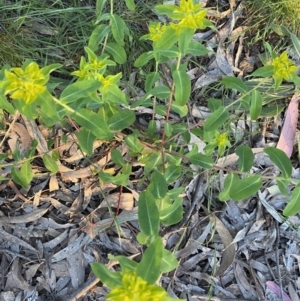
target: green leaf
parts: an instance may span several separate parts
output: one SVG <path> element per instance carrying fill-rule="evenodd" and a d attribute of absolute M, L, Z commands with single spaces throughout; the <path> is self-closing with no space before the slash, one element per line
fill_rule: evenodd
<path fill-rule="evenodd" d="M 111 25 L 111 29 L 113 36 L 115 40 L 120 46 L 124 46 L 124 38 L 125 28 L 126 26 L 124 22 L 121 17 L 115 14 L 112 14 L 110 17 Z"/>
<path fill-rule="evenodd" d="M 14 114 L 15 110 L 13 106 L 9 103 L 6 97 L 2 91 L 0 89 L 0 109 L 3 109 L 7 111 L 8 113 L 13 114 Z"/>
<path fill-rule="evenodd" d="M 112 254 L 108 254 L 108 259 L 110 259 L 118 261 L 120 265 L 122 270 L 125 271 L 126 269 L 132 271 L 136 271 L 136 269 L 138 265 L 138 263 L 130 259 L 125 256 L 120 255 L 118 256 L 113 256 Z"/>
<path fill-rule="evenodd" d="M 285 153 L 281 150 L 274 147 L 269 147 L 265 149 L 264 148 L 264 152 L 269 155 L 270 160 L 279 168 L 282 173 L 282 176 L 286 178 L 290 177 L 292 173 L 292 165 L 290 160 Z"/>
<path fill-rule="evenodd" d="M 204 124 L 204 130 L 208 132 L 217 130 L 218 128 L 226 122 L 229 117 L 229 114 L 225 107 L 221 106 L 208 117 Z"/>
<path fill-rule="evenodd" d="M 169 165 L 166 169 L 164 175 L 165 179 L 167 182 L 169 184 L 177 180 L 181 174 L 182 170 L 183 169 L 179 166 Z"/>
<path fill-rule="evenodd" d="M 136 130 L 133 134 L 129 135 L 124 139 L 126 144 L 129 148 L 131 152 L 136 153 L 140 153 L 143 149 L 144 148 L 140 141 L 139 141 L 138 137 L 138 133 Z"/>
<path fill-rule="evenodd" d="M 135 8 L 135 4 L 134 0 L 125 0 L 126 5 L 129 10 L 133 11 Z"/>
<path fill-rule="evenodd" d="M 111 154 L 112 161 L 117 165 L 121 166 L 125 165 L 125 161 L 122 155 L 118 149 L 112 149 Z"/>
<path fill-rule="evenodd" d="M 169 59 L 170 60 L 172 58 L 177 58 L 179 56 L 179 52 L 178 48 L 174 45 L 167 49 L 155 49 L 155 54 L 159 54 Z M 163 63 L 164 62 L 164 58 L 160 58 L 159 62 Z"/>
<path fill-rule="evenodd" d="M 210 98 L 206 100 L 208 101 L 208 107 L 210 111 L 214 112 L 215 111 L 222 106 L 222 102 L 221 99 Z"/>
<path fill-rule="evenodd" d="M 96 5 L 96 13 L 98 15 L 96 16 L 101 15 L 103 7 L 107 0 L 97 0 Z"/>
<path fill-rule="evenodd" d="M 108 125 L 109 129 L 113 130 L 120 131 L 127 128 L 135 122 L 135 116 L 134 112 L 128 109 L 125 109 L 118 112 L 108 119 Z"/>
<path fill-rule="evenodd" d="M 272 76 L 274 73 L 274 67 L 273 65 L 269 65 L 267 66 L 261 67 L 254 71 L 251 75 L 253 77 L 262 77 L 264 78 Z"/>
<path fill-rule="evenodd" d="M 160 220 L 163 224 L 167 226 L 176 224 L 182 220 L 183 212 L 182 203 L 183 201 L 181 197 L 177 197 L 173 203 L 166 208 L 159 211 Z"/>
<path fill-rule="evenodd" d="M 100 119 L 98 115 L 95 113 L 89 110 L 82 108 L 78 110 L 77 110 L 75 114 L 72 116 L 74 119 L 76 121 L 83 127 L 90 131 L 97 138 L 105 140 L 110 140 L 114 137 L 113 132 L 111 132 L 106 122 Z"/>
<path fill-rule="evenodd" d="M 168 122 L 165 122 L 164 127 L 165 134 L 167 138 L 171 136 L 173 131 L 173 129 L 171 124 L 168 120 Z"/>
<path fill-rule="evenodd" d="M 30 163 L 30 161 L 25 161 L 20 169 L 18 169 L 14 166 L 12 167 L 11 174 L 13 180 L 18 184 L 24 188 L 27 188 L 29 184 L 33 178 L 33 174 L 32 169 Z"/>
<path fill-rule="evenodd" d="M 245 199 L 249 197 L 254 195 L 260 188 L 262 185 L 262 181 L 260 177 L 261 176 L 255 175 L 254 176 L 250 176 L 246 178 L 238 180 L 233 182 L 231 187 L 229 191 L 229 194 L 232 199 L 236 201 Z"/>
<path fill-rule="evenodd" d="M 144 168 L 144 175 L 146 176 L 157 166 L 161 165 L 162 163 L 162 159 L 161 154 L 157 152 L 153 152 L 150 156 L 147 156 L 146 162 Z"/>
<path fill-rule="evenodd" d="M 277 178 L 276 181 L 276 183 L 282 195 L 287 196 L 288 196 L 289 198 L 290 194 L 288 190 L 288 186 L 290 182 L 289 180 L 285 180 Z"/>
<path fill-rule="evenodd" d="M 181 27 L 179 31 L 179 34 L 178 45 L 180 53 L 184 55 L 186 52 L 189 46 L 195 30 L 187 27 Z"/>
<path fill-rule="evenodd" d="M 46 168 L 53 173 L 57 173 L 59 170 L 58 166 L 56 162 L 52 157 L 47 154 L 46 153 L 43 157 L 43 162 Z"/>
<path fill-rule="evenodd" d="M 78 81 L 70 85 L 61 93 L 60 100 L 62 103 L 67 104 L 74 102 L 79 99 L 82 98 L 88 97 L 93 93 L 97 91 L 101 86 L 100 82 L 96 80 L 85 80 L 81 81 Z"/>
<path fill-rule="evenodd" d="M 299 57 L 300 57 L 300 40 L 292 33 L 290 33 L 291 39 L 295 49 Z"/>
<path fill-rule="evenodd" d="M 177 267 L 178 267 L 178 261 L 174 255 L 169 251 L 165 249 L 163 249 L 162 260 L 161 264 L 161 268 L 160 269 L 162 273 L 167 273 L 173 270 Z"/>
<path fill-rule="evenodd" d="M 160 99 L 164 99 L 169 97 L 171 92 L 169 87 L 161 85 L 162 86 L 157 86 L 152 89 L 146 94 L 151 95 L 152 95 Z"/>
<path fill-rule="evenodd" d="M 158 41 L 154 43 L 154 49 L 168 49 L 170 48 L 177 42 L 178 38 L 178 37 L 175 30 L 172 27 L 168 26 Z"/>
<path fill-rule="evenodd" d="M 107 43 L 105 48 L 107 52 L 111 54 L 116 62 L 119 64 L 124 64 L 127 60 L 127 56 L 124 48 L 116 43 Z"/>
<path fill-rule="evenodd" d="M 137 58 L 134 64 L 134 67 L 141 67 L 148 63 L 150 60 L 154 58 L 154 52 L 152 51 L 148 51 L 150 52 L 143 53 Z"/>
<path fill-rule="evenodd" d="M 260 115 L 262 108 L 262 97 L 261 93 L 257 90 L 254 90 L 251 95 L 251 96 L 250 115 L 252 120 L 256 120 Z"/>
<path fill-rule="evenodd" d="M 175 87 L 175 95 L 174 93 L 175 99 L 175 103 L 180 106 L 184 106 L 188 101 L 191 93 L 191 83 L 184 66 L 181 66 L 180 69 L 172 71 L 172 76 L 174 81 Z"/>
<path fill-rule="evenodd" d="M 107 25 L 101 24 L 97 26 L 96 26 L 91 34 L 89 39 L 88 46 L 91 50 L 95 51 L 99 48 L 99 44 L 102 42 L 106 35 L 108 35 L 110 31 L 110 29 Z"/>
<path fill-rule="evenodd" d="M 183 106 L 178 104 L 174 102 L 173 102 L 171 106 L 172 110 L 176 113 L 182 118 L 188 114 L 188 109 L 187 105 L 183 105 Z"/>
<path fill-rule="evenodd" d="M 177 10 L 179 6 L 167 4 L 162 4 L 160 5 L 156 5 L 154 8 L 156 13 L 162 15 L 164 14 L 171 18 L 174 16 L 174 10 Z"/>
<path fill-rule="evenodd" d="M 77 135 L 79 145 L 83 152 L 87 153 L 88 155 L 92 155 L 93 153 L 93 145 L 96 138 L 90 131 L 84 128 L 81 128 Z"/>
<path fill-rule="evenodd" d="M 53 97 L 47 90 L 40 94 L 39 95 L 35 102 L 40 105 L 40 113 L 43 120 L 48 127 L 52 127 L 54 125 L 62 119 L 60 115 L 58 113 L 58 105 L 55 103 L 53 103 Z"/>
<path fill-rule="evenodd" d="M 116 84 L 112 84 L 114 85 L 109 86 L 105 92 L 103 96 L 106 99 L 104 100 L 108 100 L 117 104 L 121 104 L 128 105 L 128 103 L 125 95 Z"/>
<path fill-rule="evenodd" d="M 123 286 L 121 273 L 117 272 L 113 272 L 108 269 L 107 267 L 100 263 L 92 263 L 91 266 L 92 270 L 97 278 L 99 278 L 108 288 L 112 289 L 119 286 Z"/>
<path fill-rule="evenodd" d="M 163 253 L 163 245 L 162 238 L 158 237 L 149 245 L 149 246 L 144 253 L 142 258 L 139 264 L 138 265 L 136 272 L 137 276 L 141 277 L 144 280 L 149 284 L 154 284 L 160 276 L 161 270 L 160 271 Z"/>
<path fill-rule="evenodd" d="M 219 195 L 219 200 L 223 202 L 225 202 L 229 200 L 230 198 L 229 192 L 232 187 L 233 183 L 237 181 L 239 181 L 239 179 L 238 175 L 233 173 L 229 173 L 225 179 L 224 184 L 224 189 Z"/>
<path fill-rule="evenodd" d="M 141 192 L 141 193 L 139 197 L 138 206 L 138 218 L 141 230 L 147 235 L 149 236 L 153 236 L 158 235 L 159 229 L 159 212 L 155 202 L 155 200 L 153 196 L 145 191 Z"/>
<path fill-rule="evenodd" d="M 192 164 L 197 165 L 205 169 L 211 169 L 213 167 L 214 163 L 214 160 L 213 162 L 212 158 L 200 153 L 193 155 L 189 158 Z"/>
<path fill-rule="evenodd" d="M 275 104 L 274 106 L 266 107 L 265 105 L 262 109 L 260 116 L 263 117 L 272 117 L 276 116 L 282 112 L 286 107 L 286 105 L 284 104 Z"/>
<path fill-rule="evenodd" d="M 152 72 L 148 74 L 146 78 L 145 85 L 145 89 L 147 94 L 153 87 L 154 85 L 158 80 L 159 78 L 159 73 L 157 72 Z"/>
<path fill-rule="evenodd" d="M 253 164 L 254 158 L 253 152 L 252 152 L 251 148 L 245 145 L 241 145 L 237 147 L 235 153 L 239 156 L 238 163 L 240 171 L 244 172 L 248 172 L 251 168 Z"/>
<path fill-rule="evenodd" d="M 186 53 L 190 54 L 194 56 L 203 56 L 209 53 L 211 53 L 211 51 L 209 50 L 204 46 L 198 42 L 194 41 L 191 41 L 189 44 L 187 50 L 186 48 Z"/>
<path fill-rule="evenodd" d="M 291 216 L 295 215 L 300 212 L 300 184 L 298 184 L 292 192 L 291 200 L 289 202 L 283 211 L 283 215 L 286 216 Z"/>
<path fill-rule="evenodd" d="M 164 176 L 159 172 L 155 170 L 152 174 L 151 179 L 150 185 L 149 185 L 147 190 L 153 195 L 155 199 L 160 199 L 164 198 L 167 192 L 168 188 L 167 186 L 168 186 Z"/>
<path fill-rule="evenodd" d="M 226 76 L 222 79 L 222 83 L 224 84 L 226 88 L 233 89 L 234 89 L 244 94 L 248 92 L 248 89 L 245 83 L 240 79 L 239 78 Z"/>

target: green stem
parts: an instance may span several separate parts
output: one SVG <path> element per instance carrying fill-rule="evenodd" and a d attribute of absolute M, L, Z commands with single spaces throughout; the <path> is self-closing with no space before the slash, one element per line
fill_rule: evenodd
<path fill-rule="evenodd" d="M 55 102 L 66 109 L 67 111 L 73 114 L 77 112 L 69 106 L 63 103 L 58 99 L 53 96 L 52 97 L 54 101 Z"/>

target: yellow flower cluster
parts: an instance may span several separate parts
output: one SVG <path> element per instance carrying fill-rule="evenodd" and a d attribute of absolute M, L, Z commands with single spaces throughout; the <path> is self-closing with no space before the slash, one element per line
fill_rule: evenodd
<path fill-rule="evenodd" d="M 109 301 L 160 301 L 164 300 L 167 296 L 166 291 L 161 287 L 153 285 L 150 285 L 140 277 L 137 276 L 135 272 L 129 271 L 125 271 L 123 275 L 122 280 L 123 285 L 115 288 L 107 295 L 106 299 Z"/>
<path fill-rule="evenodd" d="M 12 94 L 9 96 L 13 99 L 19 99 L 24 100 L 26 104 L 30 104 L 37 98 L 39 94 L 43 93 L 46 89 L 45 85 L 48 79 L 41 71 L 38 65 L 34 62 L 30 62 L 26 67 L 24 71 L 22 68 L 13 68 L 9 71 L 5 70 L 6 85 L 5 90 L 5 94 Z"/>
<path fill-rule="evenodd" d="M 272 64 L 274 67 L 274 77 L 279 79 L 283 79 L 288 80 L 286 81 L 292 80 L 293 77 L 298 68 L 288 57 L 288 54 L 285 50 L 280 56 L 275 58 L 272 60 Z"/>
<path fill-rule="evenodd" d="M 149 27 L 149 33 L 148 38 L 154 42 L 158 41 L 161 37 L 162 35 L 165 31 L 167 27 L 165 26 L 167 25 L 163 25 L 159 22 L 160 23 L 152 23 L 152 21 Z"/>
<path fill-rule="evenodd" d="M 171 23 L 171 26 L 178 32 L 179 29 L 185 27 L 193 29 L 203 29 L 207 26 L 204 21 L 205 19 L 206 14 L 206 10 L 203 10 L 201 5 L 199 4 L 194 4 L 194 0 L 181 0 L 178 9 L 175 9 L 174 12 L 175 16 L 174 19 L 179 20 L 179 23 Z"/>
<path fill-rule="evenodd" d="M 171 9 L 173 10 L 171 14 L 171 18 L 178 21 L 178 23 L 170 22 L 170 27 L 174 29 L 178 36 L 180 28 L 189 28 L 194 30 L 199 29 L 203 29 L 207 27 L 210 22 L 205 19 L 206 14 L 206 10 L 202 8 L 201 4 L 195 4 L 193 0 L 181 0 L 179 6 L 170 5 Z M 168 27 L 164 24 L 151 22 L 149 28 L 149 34 L 142 36 L 142 39 L 148 39 L 154 42 L 159 41 Z M 168 5 L 165 6 L 168 7 Z"/>

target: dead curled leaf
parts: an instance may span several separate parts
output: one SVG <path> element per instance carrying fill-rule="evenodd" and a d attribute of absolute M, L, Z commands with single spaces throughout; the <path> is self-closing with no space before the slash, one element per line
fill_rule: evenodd
<path fill-rule="evenodd" d="M 6 217 L 1 217 L 0 219 L 0 223 L 14 223 L 12 224 L 25 223 L 32 222 L 37 220 L 45 214 L 48 210 L 48 208 L 44 208 L 42 209 L 37 209 L 32 211 L 32 212 L 18 216 Z"/>
<path fill-rule="evenodd" d="M 211 224 L 215 225 L 216 229 L 219 234 L 221 239 L 224 246 L 224 249 L 222 258 L 221 263 L 219 268 L 216 272 L 214 276 L 215 277 L 221 276 L 230 266 L 232 264 L 235 257 L 235 244 L 234 244 L 230 233 L 223 223 L 214 215 L 210 217 Z"/>

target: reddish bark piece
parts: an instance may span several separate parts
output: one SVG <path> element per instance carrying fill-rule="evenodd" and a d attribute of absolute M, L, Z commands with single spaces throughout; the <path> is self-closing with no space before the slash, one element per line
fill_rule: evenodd
<path fill-rule="evenodd" d="M 266 284 L 266 285 L 270 291 L 271 291 L 276 294 L 276 295 L 280 297 L 281 295 L 280 288 L 275 282 L 271 281 L 267 281 Z M 292 301 L 288 295 L 284 292 L 283 293 L 283 301 Z"/>
<path fill-rule="evenodd" d="M 283 127 L 280 136 L 277 146 L 278 149 L 280 149 L 285 152 L 288 157 L 290 158 L 292 154 L 294 142 L 295 137 L 296 133 L 298 117 L 298 108 L 299 94 L 294 94 L 288 107 Z"/>

